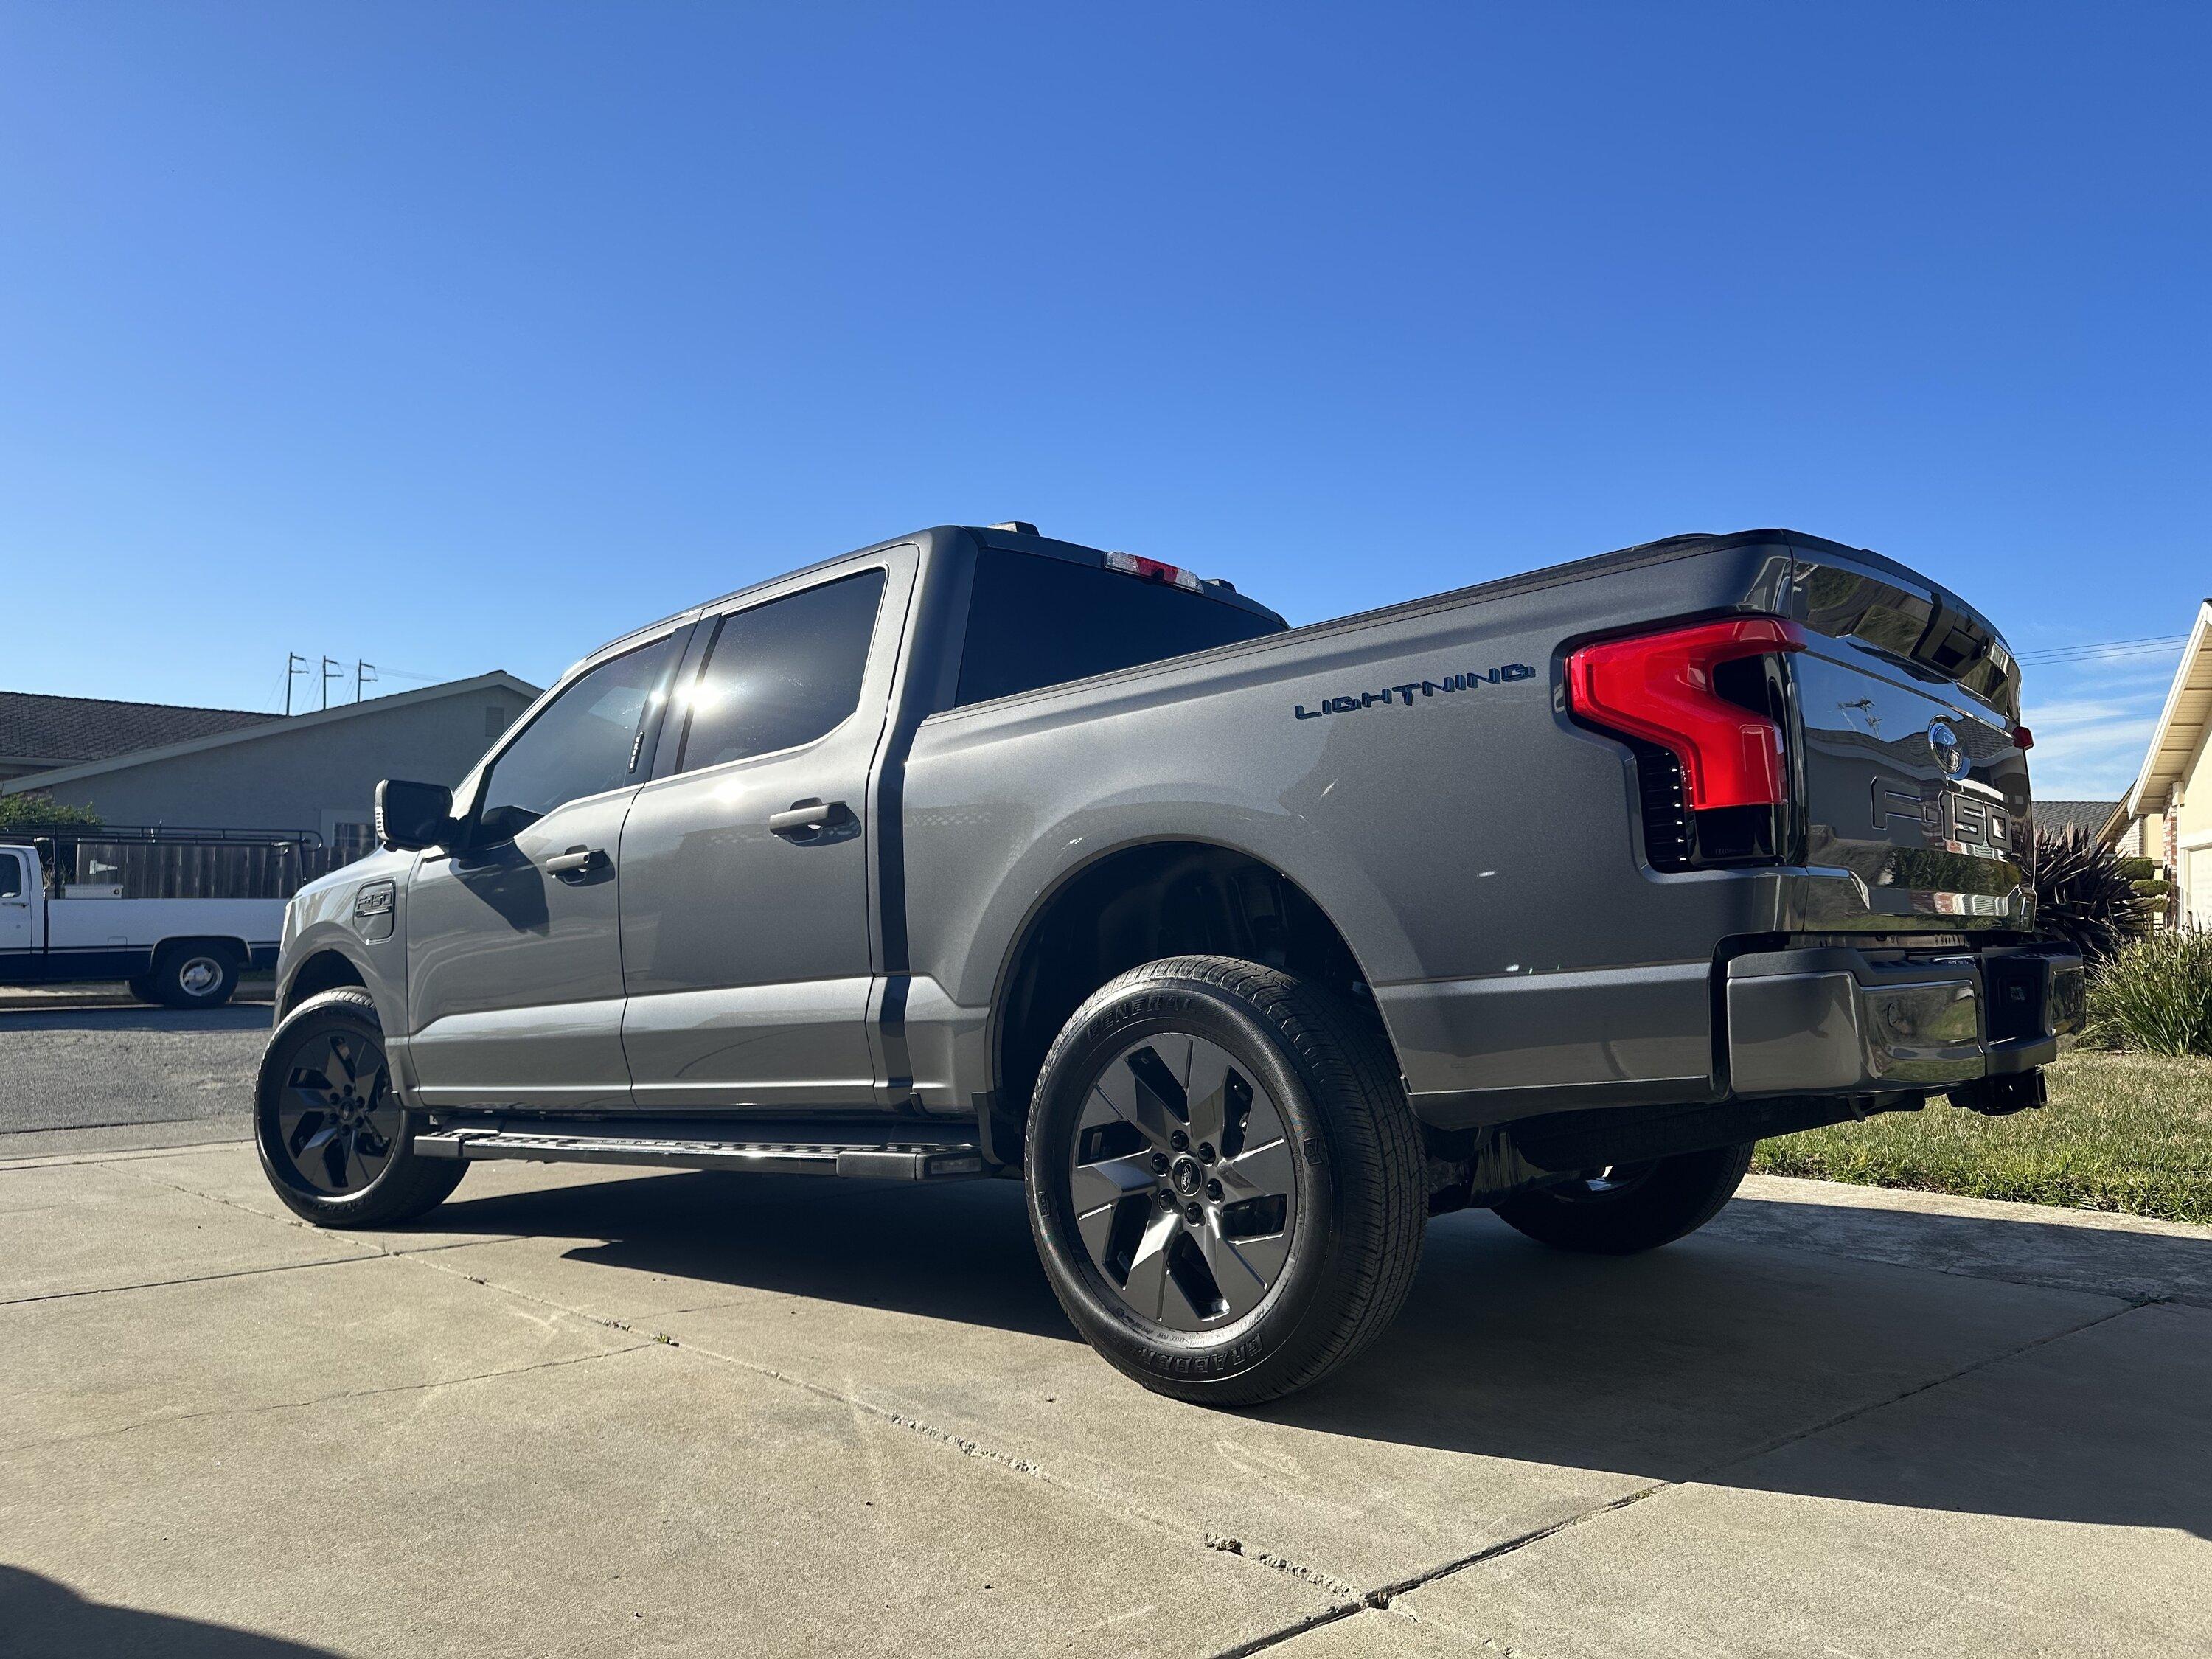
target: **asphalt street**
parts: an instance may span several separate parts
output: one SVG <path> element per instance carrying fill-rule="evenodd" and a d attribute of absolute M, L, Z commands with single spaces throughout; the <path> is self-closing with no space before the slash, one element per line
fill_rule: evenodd
<path fill-rule="evenodd" d="M 52 1006 L 0 1009 L 0 1158 L 91 1146 L 149 1146 L 240 1138 L 248 1132 L 247 1082 L 271 1026 L 269 1005 L 244 1003 L 199 1012 L 75 1006 L 58 999 Z"/>

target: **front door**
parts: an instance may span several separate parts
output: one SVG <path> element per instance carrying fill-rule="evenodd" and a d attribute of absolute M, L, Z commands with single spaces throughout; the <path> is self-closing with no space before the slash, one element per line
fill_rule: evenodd
<path fill-rule="evenodd" d="M 884 719 L 911 567 L 891 559 L 840 572 L 699 623 L 711 641 L 669 726 L 672 756 L 636 797 L 623 831 L 623 953 L 628 997 L 623 1036 L 637 1108 L 872 1106 L 879 1080 L 869 1032 L 872 988 L 867 790 Z"/>
<path fill-rule="evenodd" d="M 0 847 L 0 958 L 11 952 L 29 951 L 33 945 L 33 905 L 38 897 L 30 889 L 27 853 Z"/>
<path fill-rule="evenodd" d="M 423 1105 L 590 1109 L 627 1107 L 630 1085 L 621 1042 L 620 843 L 623 821 L 651 762 L 651 749 L 683 629 L 594 665 L 570 682 L 497 754 L 471 793 L 454 849 L 423 854 L 410 879 L 406 915 L 410 1060 Z"/>

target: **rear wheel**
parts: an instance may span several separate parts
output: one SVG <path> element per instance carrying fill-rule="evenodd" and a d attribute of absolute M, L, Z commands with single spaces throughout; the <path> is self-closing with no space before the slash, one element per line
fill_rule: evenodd
<path fill-rule="evenodd" d="M 434 1207 L 455 1188 L 467 1166 L 459 1160 L 427 1159 L 414 1152 L 411 1131 L 395 1091 L 373 1002 L 365 991 L 339 988 L 306 1000 L 277 1026 L 263 1056 L 256 1089 L 256 1137 L 264 1172 L 279 1197 L 295 1213 L 317 1224 L 386 1225 L 410 1220 Z"/>
<path fill-rule="evenodd" d="M 234 950 L 219 944 L 185 944 L 165 946 L 157 955 L 147 980 L 154 1000 L 174 1008 L 212 1008 L 228 1003 L 236 988 L 240 967 Z"/>
<path fill-rule="evenodd" d="M 144 1003 L 157 1004 L 161 1000 L 156 994 L 153 980 L 149 973 L 130 976 L 125 981 L 126 989 L 134 999 Z"/>
<path fill-rule="evenodd" d="M 1567 1182 L 1516 1196 L 1494 1206 L 1500 1218 L 1533 1238 L 1560 1249 L 1586 1253 L 1632 1254 L 1656 1248 L 1683 1237 L 1709 1222 L 1735 1194 L 1748 1169 L 1756 1142 L 1594 1170 Z"/>
<path fill-rule="evenodd" d="M 1418 1263 L 1427 1211 L 1421 1143 L 1386 1043 L 1373 1022 L 1328 993 L 1273 969 L 1225 957 L 1178 957 L 1139 968 L 1102 988 L 1070 1018 L 1043 1061 L 1025 1157 L 1031 1224 L 1049 1280 L 1077 1328 L 1114 1364 L 1149 1388 L 1180 1398 L 1234 1405 L 1278 1398 L 1309 1386 L 1362 1350 L 1396 1315 Z"/>

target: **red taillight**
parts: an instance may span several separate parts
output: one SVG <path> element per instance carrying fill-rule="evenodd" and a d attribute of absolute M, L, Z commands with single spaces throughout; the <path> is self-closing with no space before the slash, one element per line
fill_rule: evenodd
<path fill-rule="evenodd" d="M 2024 726 L 2015 726 L 2013 738 L 2014 744 L 2020 750 L 2026 752 L 2033 747 L 2033 737 L 2031 730 Z"/>
<path fill-rule="evenodd" d="M 1710 623 L 1587 646 L 1573 653 L 1568 662 L 1569 696 L 1575 711 L 1595 724 L 1644 738 L 1671 750 L 1680 762 L 1688 803 L 1693 810 L 1784 804 L 1788 795 L 1783 731 L 1774 720 L 1716 694 L 1711 672 L 1720 664 L 1743 658 L 1805 649 L 1806 639 L 1797 625 L 1776 617 L 1749 617 Z"/>

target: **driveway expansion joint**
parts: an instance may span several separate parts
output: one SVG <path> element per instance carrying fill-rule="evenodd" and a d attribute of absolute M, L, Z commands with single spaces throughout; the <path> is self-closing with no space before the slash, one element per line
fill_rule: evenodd
<path fill-rule="evenodd" d="M 12 1445 L 4 1449 L 11 1454 L 115 1437 L 137 1431 L 216 1418 L 239 1419 L 404 1393 L 430 1393 L 474 1383 L 570 1366 L 639 1352 L 653 1345 L 637 1343 L 593 1352 L 493 1369 L 459 1376 L 338 1390 L 306 1399 L 264 1402 L 257 1405 L 219 1407 L 151 1418 L 109 1428 Z"/>
<path fill-rule="evenodd" d="M 1395 1607 L 1398 1599 L 1434 1583 L 1666 1492 L 1705 1483 L 1717 1474 L 2030 1352 L 2075 1335 L 2147 1307 L 2172 1302 L 2171 1296 L 2151 1295 L 2124 1298 L 2122 1304 L 2087 1320 L 2033 1338 L 1944 1373 L 1723 1458 L 1679 1478 L 1656 1480 L 1610 1500 L 1410 1577 L 1358 1595 L 1355 1601 L 1222 1651 L 1214 1659 L 1244 1659 L 1366 1609 L 1412 1613 Z M 1498 1651 L 1520 1655 L 1526 1651 L 1507 1648 Z"/>

